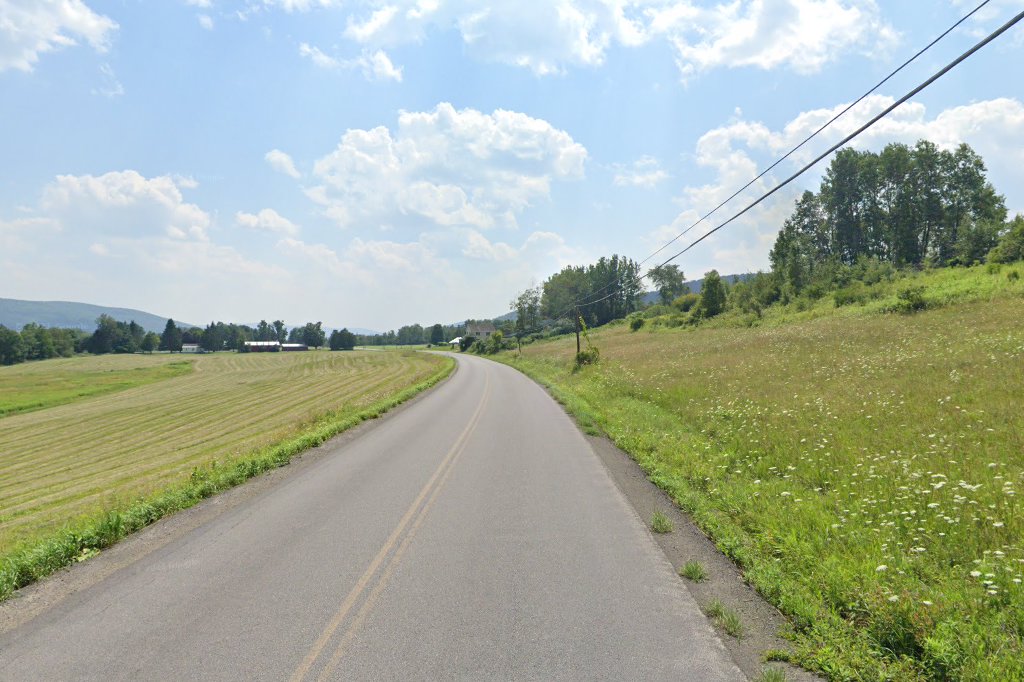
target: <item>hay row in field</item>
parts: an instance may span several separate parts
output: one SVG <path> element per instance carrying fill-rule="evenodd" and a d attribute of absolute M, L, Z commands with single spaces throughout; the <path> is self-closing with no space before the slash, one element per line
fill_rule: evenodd
<path fill-rule="evenodd" d="M 153 491 L 186 477 L 197 465 L 242 454 L 284 439 L 325 412 L 355 413 L 436 373 L 441 359 L 424 354 L 315 352 L 299 354 L 208 355 L 195 358 L 193 374 L 34 412 L 9 416 L 0 421 L 0 554 L 20 540 L 46 533 L 72 519 Z M 53 365 L 65 372 L 70 367 L 86 373 L 111 362 L 109 358 L 81 358 Z M 45 362 L 34 365 L 33 373 L 45 372 Z M 134 356 L 142 366 L 155 360 Z M 132 358 L 125 358 L 114 363 L 121 367 Z"/>

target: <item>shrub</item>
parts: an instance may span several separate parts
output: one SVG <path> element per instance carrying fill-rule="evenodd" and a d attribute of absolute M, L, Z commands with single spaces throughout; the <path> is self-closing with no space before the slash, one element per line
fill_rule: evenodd
<path fill-rule="evenodd" d="M 893 310 L 901 313 L 908 314 L 926 309 L 928 304 L 924 296 L 925 287 L 919 285 L 906 287 L 897 293 L 898 300 Z"/>
<path fill-rule="evenodd" d="M 643 327 L 645 322 L 643 316 L 631 315 L 629 321 L 629 326 L 632 331 L 637 331 Z"/>
<path fill-rule="evenodd" d="M 672 306 L 676 309 L 682 312 L 688 312 L 698 304 L 700 300 L 700 295 L 693 293 L 688 293 L 680 296 L 672 302 Z"/>
<path fill-rule="evenodd" d="M 1020 280 L 1020 273 L 1016 270 L 1012 270 L 1007 273 L 1007 277 L 1008 281 L 1014 282 Z"/>
<path fill-rule="evenodd" d="M 1009 222 L 1009 229 L 1003 234 L 998 243 L 987 255 L 987 261 L 997 263 L 1011 263 L 1017 261 L 1024 260 L 1024 215 L 1018 215 Z"/>
<path fill-rule="evenodd" d="M 870 293 L 868 289 L 863 283 L 858 281 L 835 291 L 833 295 L 836 307 L 840 307 L 848 305 L 857 304 L 863 305 L 869 299 Z"/>
<path fill-rule="evenodd" d="M 582 350 L 576 354 L 575 358 L 574 369 L 577 370 L 586 365 L 598 363 L 599 358 L 599 350 L 595 347 L 591 347 Z"/>

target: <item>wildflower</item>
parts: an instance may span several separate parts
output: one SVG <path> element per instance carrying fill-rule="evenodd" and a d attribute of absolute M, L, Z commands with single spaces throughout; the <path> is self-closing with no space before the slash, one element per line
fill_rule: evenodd
<path fill-rule="evenodd" d="M 882 564 L 875 568 L 876 572 L 883 572 L 887 570 L 888 566 L 884 564 Z"/>
<path fill-rule="evenodd" d="M 993 523 L 993 527 L 999 528 L 1004 526 L 1004 523 L 1000 521 L 996 521 L 994 522 Z"/>
<path fill-rule="evenodd" d="M 981 572 L 976 570 L 972 570 L 969 575 L 974 578 L 977 578 L 981 576 Z"/>
<path fill-rule="evenodd" d="M 888 601 L 891 602 L 897 602 L 898 600 L 898 596 L 894 595 L 888 597 Z"/>

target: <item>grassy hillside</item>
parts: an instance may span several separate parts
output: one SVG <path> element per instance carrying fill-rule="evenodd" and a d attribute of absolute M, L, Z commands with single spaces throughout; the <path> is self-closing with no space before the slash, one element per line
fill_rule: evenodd
<path fill-rule="evenodd" d="M 220 470 L 312 432 L 332 433 L 382 409 L 413 387 L 420 387 L 450 371 L 451 360 L 426 354 L 367 352 L 332 353 L 324 351 L 307 353 L 202 355 L 193 360 L 193 372 L 115 392 L 0 419 L 0 557 L 24 541 L 35 541 L 74 521 L 112 509 L 126 508 L 134 500 L 195 479 L 194 471 L 217 459 Z M 0 368 L 0 385 L 16 384 L 19 376 L 33 383 L 20 389 L 26 397 L 36 385 L 47 395 L 46 381 L 35 382 L 49 371 L 61 377 L 90 376 L 118 362 L 123 373 L 134 363 L 145 371 L 164 369 L 154 357 L 136 356 L 86 357 L 60 361 L 45 361 L 22 367 Z"/>
<path fill-rule="evenodd" d="M 897 299 L 893 290 L 838 309 L 830 298 L 804 309 L 773 309 L 758 320 L 739 315 L 696 328 L 649 325 L 634 333 L 623 324 L 592 332 L 600 363 L 572 371 L 575 342 L 571 337 L 524 347 L 521 359 L 508 352 L 503 359 L 546 383 L 585 424 L 604 432 L 634 457 L 744 570 L 748 580 L 792 619 L 796 661 L 833 679 L 1024 680 L 1024 516 L 1016 501 L 1024 480 L 1024 286 L 1001 270 L 939 270 L 914 279 L 933 308 L 910 316 L 880 312 Z"/>

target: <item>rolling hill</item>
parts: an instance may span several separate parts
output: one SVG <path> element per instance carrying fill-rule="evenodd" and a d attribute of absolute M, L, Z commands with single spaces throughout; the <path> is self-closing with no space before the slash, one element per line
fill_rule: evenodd
<path fill-rule="evenodd" d="M 96 321 L 102 313 L 108 315 L 119 321 L 128 322 L 133 320 L 147 330 L 159 333 L 163 331 L 168 318 L 139 310 L 102 306 L 77 302 L 55 301 L 34 301 L 0 298 L 0 324 L 11 329 L 19 330 L 26 324 L 33 322 L 49 327 L 74 328 L 90 331 L 96 329 Z M 189 327 L 194 325 L 175 321 L 179 327 Z"/>

